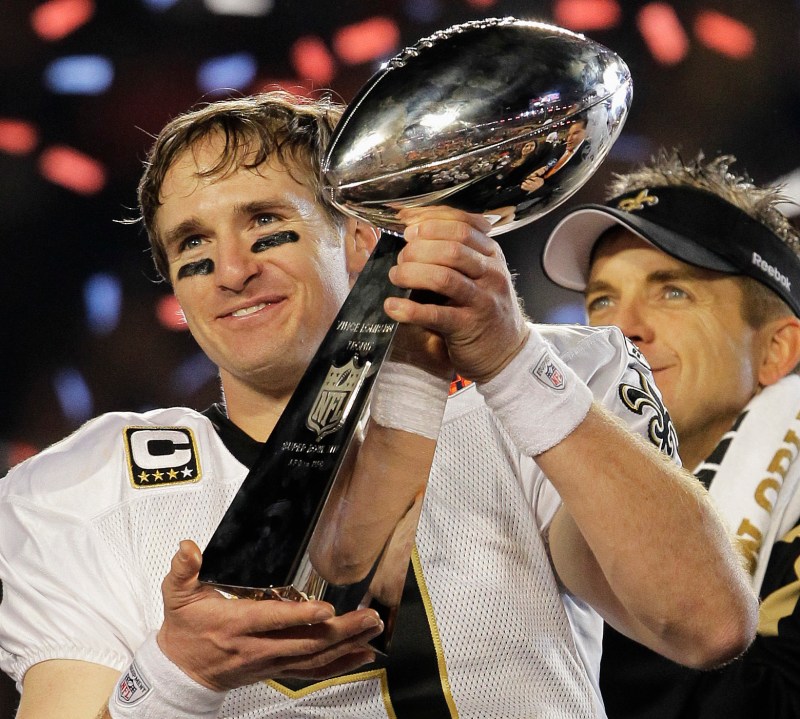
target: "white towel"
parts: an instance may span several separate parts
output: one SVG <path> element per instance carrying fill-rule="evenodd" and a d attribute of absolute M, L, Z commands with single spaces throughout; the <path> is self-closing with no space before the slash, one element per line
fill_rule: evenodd
<path fill-rule="evenodd" d="M 800 376 L 790 375 L 766 388 L 751 399 L 732 429 L 725 434 L 711 456 L 696 469 L 695 474 L 708 483 L 711 497 L 732 532 L 736 535 L 752 576 L 754 589 L 759 591 L 773 544 L 797 523 L 800 512 L 800 462 L 796 462 L 800 452 Z"/>

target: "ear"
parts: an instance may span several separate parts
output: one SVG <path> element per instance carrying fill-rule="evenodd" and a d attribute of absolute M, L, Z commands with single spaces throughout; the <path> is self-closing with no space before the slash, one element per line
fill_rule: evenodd
<path fill-rule="evenodd" d="M 374 249 L 380 235 L 380 231 L 369 223 L 355 218 L 348 218 L 345 233 L 345 247 L 347 268 L 350 278 L 351 286 L 362 269 Z"/>
<path fill-rule="evenodd" d="M 758 372 L 758 378 L 760 386 L 768 386 L 775 383 L 793 371 L 800 361 L 800 319 L 791 314 L 767 323 L 761 330 L 764 334 L 765 351 L 762 357 Z"/>

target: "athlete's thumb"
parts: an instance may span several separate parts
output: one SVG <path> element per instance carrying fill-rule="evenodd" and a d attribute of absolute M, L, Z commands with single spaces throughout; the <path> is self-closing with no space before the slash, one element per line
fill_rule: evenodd
<path fill-rule="evenodd" d="M 182 540 L 178 550 L 172 559 L 170 569 L 162 584 L 162 589 L 166 603 L 171 599 L 180 601 L 197 592 L 202 586 L 198 579 L 199 572 L 202 561 L 202 555 L 198 546 L 192 540 Z"/>

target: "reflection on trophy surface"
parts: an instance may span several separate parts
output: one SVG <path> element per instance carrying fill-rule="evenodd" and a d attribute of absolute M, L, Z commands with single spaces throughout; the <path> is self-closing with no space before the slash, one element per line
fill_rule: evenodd
<path fill-rule="evenodd" d="M 377 475 L 359 485 L 352 472 L 371 389 L 397 327 L 382 311 L 383 299 L 405 292 L 389 283 L 388 271 L 404 244 L 397 209 L 443 203 L 487 215 L 493 223 L 492 235 L 510 230 L 543 215 L 577 190 L 595 171 L 621 130 L 631 98 L 631 80 L 627 67 L 613 52 L 577 34 L 552 26 L 505 17 L 457 25 L 428 37 L 397 55 L 365 85 L 339 122 L 323 163 L 323 184 L 333 203 L 346 213 L 360 217 L 385 231 L 264 448 L 261 459 L 249 474 L 204 553 L 202 579 L 241 596 L 295 599 L 311 596 L 329 601 L 341 612 L 370 603 L 382 612 L 387 628 L 381 641 L 387 643 L 403 590 L 425 490 L 425 480 Z"/>
<path fill-rule="evenodd" d="M 458 25 L 427 38 L 397 56 L 362 89 L 339 124 L 326 157 L 325 180 L 332 199 L 342 210 L 369 220 L 383 229 L 403 232 L 395 216 L 398 208 L 444 203 L 487 215 L 495 221 L 494 234 L 514 229 L 546 213 L 579 189 L 600 165 L 621 130 L 630 103 L 632 86 L 629 70 L 616 54 L 580 35 L 549 25 L 504 17 Z M 542 165 L 525 165 L 532 172 L 554 160 L 553 154 L 567 144 L 568 136 L 576 124 L 585 133 L 581 148 L 541 185 L 548 189 L 534 197 L 520 187 L 526 176 L 516 164 L 524 154 L 534 154 Z"/>

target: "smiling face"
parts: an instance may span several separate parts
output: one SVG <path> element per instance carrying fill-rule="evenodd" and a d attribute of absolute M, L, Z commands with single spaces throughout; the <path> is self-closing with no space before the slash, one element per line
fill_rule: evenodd
<path fill-rule="evenodd" d="M 250 391 L 284 399 L 292 391 L 338 311 L 364 258 L 356 254 L 352 240 L 353 223 L 347 222 L 343 231 L 335 228 L 309 188 L 299 183 L 283 164 L 273 160 L 254 169 L 239 167 L 223 175 L 201 176 L 203 169 L 214 166 L 224 143 L 220 135 L 211 135 L 178 157 L 165 176 L 160 195 L 161 203 L 155 217 L 157 232 L 165 250 L 171 282 L 193 336 L 212 361 L 218 364 L 229 408 L 232 401 Z"/>
<path fill-rule="evenodd" d="M 586 125 L 580 122 L 576 122 L 569 127 L 566 139 L 566 147 L 569 152 L 573 152 L 577 147 L 586 138 Z"/>
<path fill-rule="evenodd" d="M 653 369 L 654 377 L 677 429 L 684 464 L 691 470 L 704 459 L 758 389 L 760 367 L 768 345 L 765 331 L 753 328 L 742 317 L 742 289 L 739 279 L 684 263 L 655 248 L 623 228 L 615 228 L 602 239 L 596 249 L 585 294 L 587 317 L 591 325 L 616 325 L 639 347 Z"/>

